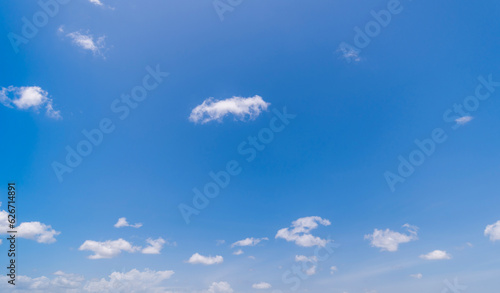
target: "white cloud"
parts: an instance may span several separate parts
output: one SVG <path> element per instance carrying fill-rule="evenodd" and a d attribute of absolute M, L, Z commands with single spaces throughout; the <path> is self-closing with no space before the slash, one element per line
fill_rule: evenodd
<path fill-rule="evenodd" d="M 140 250 L 140 247 L 131 246 L 133 245 L 125 240 L 121 238 L 117 240 L 110 240 L 103 242 L 99 242 L 91 240 L 86 240 L 79 248 L 80 252 L 86 250 L 94 252 L 95 253 L 87 258 L 94 259 L 111 258 L 117 256 L 123 251 L 132 253 Z"/>
<path fill-rule="evenodd" d="M 342 58 L 349 62 L 353 61 L 357 62 L 361 61 L 361 58 L 359 56 L 360 51 L 344 43 L 340 45 L 337 51 L 338 52 L 340 52 Z"/>
<path fill-rule="evenodd" d="M 236 119 L 243 121 L 247 119 L 254 119 L 259 116 L 262 111 L 266 110 L 270 104 L 264 101 L 260 96 L 256 95 L 256 96 L 246 98 L 242 97 L 234 97 L 224 100 L 216 100 L 213 98 L 208 98 L 200 105 L 199 105 L 193 109 L 190 115 L 189 120 L 195 123 L 206 123 L 215 120 L 222 121 L 223 117 L 229 114 L 234 115 Z"/>
<path fill-rule="evenodd" d="M 363 238 L 370 240 L 372 247 L 380 248 L 381 251 L 385 251 L 394 252 L 398 250 L 399 244 L 406 243 L 417 240 L 417 232 L 418 228 L 408 224 L 402 226 L 408 229 L 409 234 L 404 234 L 392 231 L 388 229 L 382 230 L 375 229 L 373 234 L 368 234 Z"/>
<path fill-rule="evenodd" d="M 460 125 L 464 125 L 468 123 L 472 120 L 473 120 L 473 117 L 471 116 L 462 116 L 464 117 L 457 118 L 455 121 L 456 123 Z"/>
<path fill-rule="evenodd" d="M 234 292 L 229 283 L 225 282 L 213 282 L 209 288 L 208 291 L 208 293 L 232 293 Z"/>
<path fill-rule="evenodd" d="M 52 243 L 56 241 L 54 237 L 61 233 L 53 229 L 50 225 L 46 225 L 42 223 L 38 222 L 22 222 L 17 228 L 17 237 L 31 239 L 35 240 L 40 243 Z"/>
<path fill-rule="evenodd" d="M 316 265 L 318 261 L 316 257 L 316 256 L 309 257 L 302 255 L 296 255 L 295 257 L 295 261 L 298 262 L 302 262 L 302 272 L 303 270 L 306 274 L 307 275 L 314 275 L 316 272 L 317 265 L 316 267 Z M 307 267 L 308 262 L 309 263 L 313 264 L 309 267 Z"/>
<path fill-rule="evenodd" d="M 484 232 L 485 237 L 486 236 L 489 236 L 490 241 L 496 241 L 500 240 L 500 220 L 495 223 L 490 225 L 487 225 Z"/>
<path fill-rule="evenodd" d="M 36 86 L 18 87 L 10 86 L 7 88 L 1 88 L 0 93 L 0 102 L 6 106 L 11 108 L 16 107 L 22 110 L 33 109 L 37 112 L 44 105 L 46 110 L 46 115 L 51 118 L 57 119 L 61 118 L 60 111 L 56 111 L 53 106 L 53 100 L 48 97 L 48 92 L 44 91 L 41 87 Z"/>
<path fill-rule="evenodd" d="M 257 289 L 270 289 L 272 287 L 271 284 L 265 282 L 261 282 L 259 283 L 254 284 L 253 283 L 252 288 Z"/>
<path fill-rule="evenodd" d="M 233 255 L 241 255 L 245 253 L 240 249 L 238 250 L 234 252 L 233 251 Z"/>
<path fill-rule="evenodd" d="M 330 274 L 332 274 L 332 275 L 339 270 L 338 269 L 336 266 L 331 266 L 330 269 Z"/>
<path fill-rule="evenodd" d="M 37 221 L 31 222 L 23 222 L 15 228 L 17 237 L 35 240 L 39 243 L 52 243 L 56 241 L 55 236 L 59 235 L 61 232 L 55 230 L 49 225 L 44 224 Z M 9 228 L 8 216 L 8 212 L 0 209 L 0 234 L 7 234 L 7 231 L 13 230 Z"/>
<path fill-rule="evenodd" d="M 142 253 L 145 254 L 160 254 L 160 252 L 166 242 L 165 240 L 160 237 L 161 238 L 159 238 L 155 240 L 151 238 L 149 238 L 145 241 L 149 244 L 149 246 L 142 249 Z"/>
<path fill-rule="evenodd" d="M 170 279 L 174 272 L 170 270 L 162 271 L 154 271 L 147 269 L 142 272 L 135 269 L 125 273 L 115 272 L 111 273 L 106 281 L 104 278 L 97 281 L 91 281 L 86 284 L 84 288 L 86 292 L 94 292 L 99 293 L 103 292 L 136 293 L 142 292 L 146 293 L 153 292 L 169 292 L 164 288 L 158 285 L 165 280 Z"/>
<path fill-rule="evenodd" d="M 418 274 L 414 274 L 410 275 L 410 277 L 418 279 L 422 279 L 423 275 L 420 273 L 416 273 Z"/>
<path fill-rule="evenodd" d="M 71 32 L 73 33 L 68 33 L 66 36 L 70 38 L 74 44 L 83 49 L 91 51 L 94 55 L 101 55 L 102 57 L 102 51 L 104 48 L 105 36 L 102 36 L 94 40 L 94 37 L 88 33 L 86 34 L 79 32 Z"/>
<path fill-rule="evenodd" d="M 216 240 L 216 245 L 219 246 L 225 244 L 226 241 L 224 240 Z"/>
<path fill-rule="evenodd" d="M 113 226 L 116 228 L 125 227 L 129 227 L 138 228 L 142 227 L 142 223 L 138 223 L 134 224 L 133 225 L 128 223 L 125 217 L 120 217 L 122 218 L 119 218 L 117 223 Z"/>
<path fill-rule="evenodd" d="M 446 251 L 439 250 L 435 250 L 425 255 L 420 255 L 420 258 L 428 260 L 446 260 L 451 259 L 451 255 L 446 252 Z"/>
<path fill-rule="evenodd" d="M 231 247 L 240 246 L 254 246 L 261 242 L 261 241 L 268 240 L 268 238 L 267 237 L 261 238 L 256 238 L 250 237 L 252 238 L 247 238 L 236 242 L 231 245 Z"/>
<path fill-rule="evenodd" d="M 218 264 L 223 262 L 223 257 L 218 255 L 214 257 L 210 256 L 207 257 L 205 256 L 200 255 L 199 253 L 194 253 L 187 262 L 193 264 L 200 264 L 209 265 Z"/>
<path fill-rule="evenodd" d="M 89 0 L 90 2 L 98 6 L 103 6 L 103 3 L 99 0 Z"/>
<path fill-rule="evenodd" d="M 300 218 L 293 222 L 292 223 L 292 227 L 280 229 L 276 234 L 275 238 L 282 238 L 290 242 L 295 242 L 297 245 L 305 247 L 317 246 L 324 247 L 328 242 L 328 240 L 313 236 L 309 232 L 317 228 L 319 224 L 326 226 L 331 224 L 329 220 L 320 218 L 321 217 L 314 216 L 308 217 Z"/>

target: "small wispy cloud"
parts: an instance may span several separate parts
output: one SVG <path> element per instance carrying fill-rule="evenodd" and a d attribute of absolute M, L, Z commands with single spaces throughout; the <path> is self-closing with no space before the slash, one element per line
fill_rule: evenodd
<path fill-rule="evenodd" d="M 216 100 L 213 98 L 208 98 L 200 105 L 194 108 L 189 116 L 189 120 L 195 123 L 199 123 L 203 124 L 212 121 L 216 120 L 220 122 L 227 115 L 232 114 L 235 119 L 242 121 L 254 119 L 259 116 L 261 112 L 266 110 L 270 104 L 264 101 L 262 97 L 257 95 L 255 96 L 246 98 L 242 97 L 234 97 L 224 100 Z"/>
<path fill-rule="evenodd" d="M 244 254 L 243 250 L 240 249 L 234 252 L 233 251 L 233 255 L 240 255 Z"/>
<path fill-rule="evenodd" d="M 104 58 L 103 51 L 105 48 L 105 40 L 106 36 L 101 36 L 96 38 L 92 35 L 87 32 L 85 33 L 81 31 L 77 31 L 66 34 L 66 37 L 70 38 L 73 44 L 85 50 L 90 51 L 96 56 L 100 56 Z M 61 26 L 57 29 L 59 33 L 64 33 L 64 28 L 65 27 Z"/>
<path fill-rule="evenodd" d="M 455 119 L 455 122 L 459 125 L 464 125 L 468 123 L 473 120 L 473 117 L 471 116 L 465 116 Z"/>
<path fill-rule="evenodd" d="M 218 264 L 223 262 L 223 257 L 218 255 L 214 257 L 210 256 L 205 256 L 198 254 L 200 253 L 194 253 L 187 262 L 191 264 L 200 264 L 209 265 Z"/>
<path fill-rule="evenodd" d="M 89 2 L 98 6 L 103 6 L 103 3 L 99 0 L 88 0 L 91 1 Z"/>
<path fill-rule="evenodd" d="M 19 87 L 9 86 L 10 87 L 0 89 L 0 103 L 8 107 L 13 108 L 17 108 L 22 110 L 33 109 L 37 112 L 41 107 L 45 106 L 46 111 L 46 115 L 51 118 L 58 119 L 62 118 L 60 112 L 54 109 L 53 104 L 53 100 L 48 97 L 48 92 L 44 90 L 40 87 L 36 86 Z"/>
<path fill-rule="evenodd" d="M 360 56 L 359 57 L 360 50 L 357 49 L 345 43 L 341 43 L 337 51 L 339 53 L 340 53 L 341 58 L 345 60 L 349 63 L 353 61 L 358 62 L 362 60 Z"/>
<path fill-rule="evenodd" d="M 117 222 L 114 226 L 115 228 L 126 227 L 138 228 L 142 227 L 142 223 L 129 224 L 126 218 L 124 217 L 120 217 Z"/>
<path fill-rule="evenodd" d="M 410 277 L 417 279 L 422 279 L 423 275 L 420 273 L 416 273 L 418 274 L 411 274 Z"/>
<path fill-rule="evenodd" d="M 435 250 L 425 255 L 420 255 L 420 258 L 427 260 L 447 260 L 451 259 L 451 255 L 445 251 L 439 250 Z"/>
<path fill-rule="evenodd" d="M 261 242 L 261 241 L 268 240 L 268 238 L 267 237 L 261 238 L 255 238 L 251 237 L 241 240 L 240 240 L 232 244 L 231 247 L 240 246 L 254 246 Z"/>
<path fill-rule="evenodd" d="M 252 288 L 257 289 L 270 289 L 272 287 L 271 284 L 270 284 L 266 282 L 262 282 L 258 283 L 254 284 L 253 283 Z"/>
<path fill-rule="evenodd" d="M 496 241 L 500 240 L 500 220 L 495 223 L 490 225 L 487 225 L 484 232 L 484 235 L 489 237 L 490 241 Z"/>

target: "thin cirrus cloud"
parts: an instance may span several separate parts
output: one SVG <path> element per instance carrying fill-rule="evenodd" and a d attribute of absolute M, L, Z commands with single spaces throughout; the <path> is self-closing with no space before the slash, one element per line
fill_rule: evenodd
<path fill-rule="evenodd" d="M 464 125 L 468 123 L 473 120 L 473 117 L 471 116 L 465 116 L 455 119 L 455 122 L 459 125 Z"/>
<path fill-rule="evenodd" d="M 328 226 L 331 224 L 329 220 L 316 216 L 308 217 L 300 218 L 293 222 L 291 228 L 286 228 L 280 229 L 277 233 L 275 237 L 276 239 L 280 238 L 284 239 L 289 242 L 295 242 L 298 246 L 309 247 L 315 246 L 324 247 L 330 241 L 313 236 L 309 231 L 316 229 L 319 225 Z"/>
<path fill-rule="evenodd" d="M 422 279 L 423 275 L 420 273 L 416 273 L 418 274 L 413 274 L 409 276 L 416 279 Z"/>
<path fill-rule="evenodd" d="M 445 251 L 439 250 L 435 250 L 425 255 L 420 255 L 420 258 L 427 260 L 447 260 L 451 259 L 451 255 Z"/>
<path fill-rule="evenodd" d="M 126 218 L 124 217 L 120 217 L 117 222 L 114 226 L 116 228 L 127 227 L 138 228 L 142 227 L 142 223 L 129 224 Z"/>
<path fill-rule="evenodd" d="M 45 107 L 46 113 L 47 116 L 54 119 L 58 119 L 62 118 L 60 112 L 54 109 L 53 104 L 53 100 L 48 97 L 48 92 L 37 86 L 28 86 L 20 87 L 8 86 L 10 87 L 0 89 L 0 102 L 4 105 L 11 108 L 16 108 L 21 110 L 25 110 L 32 109 L 38 112 L 40 108 Z"/>
<path fill-rule="evenodd" d="M 105 48 L 105 42 L 106 36 L 101 36 L 96 38 L 88 32 L 78 31 L 66 33 L 66 37 L 70 39 L 75 46 L 79 47 L 84 50 L 90 51 L 96 56 L 100 56 L 104 58 L 103 51 Z M 64 33 L 65 31 L 63 26 L 60 26 L 58 30 L 59 33 Z"/>
<path fill-rule="evenodd" d="M 261 283 L 256 283 L 252 285 L 252 288 L 257 289 L 270 289 L 272 287 L 271 284 L 270 284 L 266 282 L 259 282 Z"/>
<path fill-rule="evenodd" d="M 240 255 L 244 254 L 243 250 L 240 249 L 234 252 L 233 251 L 233 255 Z"/>
<path fill-rule="evenodd" d="M 221 122 L 224 117 L 230 115 L 234 116 L 235 120 L 245 121 L 254 119 L 259 116 L 261 112 L 267 110 L 270 103 L 265 102 L 261 96 L 255 95 L 255 96 L 246 98 L 242 97 L 234 97 L 223 100 L 216 100 L 213 98 L 208 98 L 201 104 L 195 107 L 190 113 L 189 120 L 195 123 L 199 123 L 203 124 L 215 120 Z"/>
<path fill-rule="evenodd" d="M 408 230 L 408 234 L 404 234 L 387 229 L 385 230 L 381 230 L 375 229 L 372 234 L 365 235 L 364 238 L 369 240 L 372 247 L 380 248 L 381 251 L 386 251 L 393 252 L 397 251 L 400 244 L 409 242 L 414 241 L 418 239 L 417 235 L 418 227 L 406 224 L 402 226 Z"/>
<path fill-rule="evenodd" d="M 500 240 L 500 220 L 495 223 L 490 225 L 487 225 L 484 231 L 484 235 L 488 237 L 489 237 L 490 241 L 496 241 Z"/>
<path fill-rule="evenodd" d="M 267 237 L 261 238 L 255 238 L 251 237 L 241 240 L 240 240 L 232 244 L 231 247 L 239 246 L 243 247 L 246 246 L 254 246 L 263 241 L 268 239 Z"/>
<path fill-rule="evenodd" d="M 223 257 L 218 255 L 214 257 L 210 256 L 205 256 L 198 254 L 200 253 L 194 253 L 187 262 L 191 264 L 199 264 L 208 265 L 219 264 L 223 262 Z"/>

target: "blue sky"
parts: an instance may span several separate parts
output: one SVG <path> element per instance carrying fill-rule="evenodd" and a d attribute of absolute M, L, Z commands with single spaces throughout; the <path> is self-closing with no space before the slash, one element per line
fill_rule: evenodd
<path fill-rule="evenodd" d="M 207 293 L 286 292 L 378 293 L 415 292 L 496 292 L 500 261 L 497 256 L 500 244 L 499 183 L 500 106 L 499 3 L 490 0 L 483 3 L 409 1 L 319 1 L 315 2 L 224 0 L 190 1 L 120 0 L 44 0 L 51 16 L 35 1 L 2 2 L 0 12 L 4 21 L 0 41 L 3 64 L 0 77 L 0 108 L 3 193 L 0 209 L 0 228 L 5 228 L 8 181 L 17 182 L 18 247 L 16 286 L 9 285 L 4 272 L 0 284 L 1 292 L 203 292 Z M 197 197 L 194 191 L 218 184 L 209 173 L 228 174 L 229 183 L 209 196 Z M 68 148 L 86 153 L 73 167 L 67 164 Z M 2 232 L 0 263 L 7 264 L 8 235 Z M 84 135 L 85 131 L 95 134 L 96 145 Z"/>

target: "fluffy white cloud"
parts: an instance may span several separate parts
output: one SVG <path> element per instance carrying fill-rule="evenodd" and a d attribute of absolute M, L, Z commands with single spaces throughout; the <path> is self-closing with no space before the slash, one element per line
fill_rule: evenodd
<path fill-rule="evenodd" d="M 418 228 L 408 224 L 402 225 L 408 230 L 409 234 L 404 234 L 392 231 L 388 229 L 382 230 L 375 229 L 372 234 L 365 235 L 365 239 L 370 240 L 371 246 L 375 247 L 380 248 L 381 251 L 385 251 L 394 252 L 398 250 L 399 244 L 410 242 L 418 239 L 417 234 Z"/>
<path fill-rule="evenodd" d="M 151 238 L 149 238 L 145 241 L 150 245 L 141 250 L 144 255 L 145 254 L 159 254 L 163 247 L 166 242 L 165 240 L 160 237 L 161 238 L 159 238 L 155 240 Z"/>
<path fill-rule="evenodd" d="M 261 282 L 259 283 L 254 284 L 253 283 L 252 288 L 257 289 L 268 289 L 272 287 L 271 284 L 265 282 Z"/>
<path fill-rule="evenodd" d="M 233 255 L 241 255 L 245 253 L 240 249 L 238 250 L 234 252 L 233 251 Z"/>
<path fill-rule="evenodd" d="M 422 279 L 423 275 L 420 273 L 416 273 L 418 274 L 414 274 L 410 275 L 410 277 L 418 279 Z"/>
<path fill-rule="evenodd" d="M 35 240 L 39 243 L 52 243 L 56 241 L 55 236 L 59 235 L 61 232 L 55 230 L 49 225 L 48 225 L 36 221 L 32 222 L 24 222 L 17 226 L 15 230 L 17 231 L 16 237 L 30 239 Z M 8 212 L 0 209 L 0 234 L 7 234 L 7 231 L 10 231 L 8 219 Z"/>
<path fill-rule="evenodd" d="M 167 292 L 165 288 L 159 287 L 159 284 L 165 280 L 169 279 L 175 272 L 170 270 L 162 271 L 154 271 L 147 269 L 142 272 L 134 269 L 126 273 L 114 272 L 107 279 L 103 279 L 96 281 L 91 281 L 86 284 L 84 288 L 86 292 L 94 292 L 98 293 L 105 292 L 124 292 L 137 293 L 142 292 L 146 293 L 153 292 Z"/>
<path fill-rule="evenodd" d="M 1 88 L 0 93 L 0 102 L 6 106 L 11 108 L 16 107 L 21 110 L 32 109 L 39 111 L 40 107 L 45 106 L 46 111 L 46 115 L 51 118 L 57 119 L 61 118 L 60 111 L 56 111 L 53 106 L 53 100 L 48 97 L 48 92 L 44 91 L 41 87 L 36 86 L 18 87 L 10 86 L 7 88 Z"/>
<path fill-rule="evenodd" d="M 455 121 L 456 123 L 460 125 L 464 125 L 468 123 L 473 120 L 473 117 L 471 116 L 462 116 L 464 117 L 457 118 Z"/>
<path fill-rule="evenodd" d="M 300 218 L 293 222 L 292 223 L 292 227 L 280 229 L 277 233 L 275 237 L 276 239 L 281 238 L 287 240 L 285 241 L 294 242 L 299 246 L 308 247 L 317 246 L 324 247 L 328 242 L 328 240 L 313 236 L 313 235 L 308 232 L 317 228 L 319 224 L 326 226 L 331 224 L 329 220 L 320 218 L 321 217 L 314 216 L 308 217 Z"/>
<path fill-rule="evenodd" d="M 446 260 L 451 259 L 451 255 L 446 252 L 446 251 L 439 250 L 435 250 L 425 255 L 420 255 L 420 258 L 428 260 Z"/>
<path fill-rule="evenodd" d="M 17 237 L 31 239 L 35 240 L 40 243 L 52 243 L 56 241 L 54 237 L 61 233 L 53 229 L 50 225 L 46 225 L 42 223 L 38 222 L 22 222 L 17 228 Z"/>
<path fill-rule="evenodd" d="M 208 293 L 232 293 L 234 292 L 229 283 L 225 282 L 213 282 L 209 288 L 208 291 Z"/>
<path fill-rule="evenodd" d="M 92 241 L 94 240 L 86 240 L 79 248 L 80 252 L 81 251 L 87 250 L 95 253 L 87 258 L 94 259 L 111 258 L 119 255 L 123 251 L 129 252 L 131 253 L 140 250 L 140 247 L 136 247 L 132 245 L 132 244 L 125 240 L 121 238 L 117 240 L 110 240 L 102 242 Z"/>
<path fill-rule="evenodd" d="M 235 118 L 243 121 L 246 119 L 254 119 L 259 116 L 261 112 L 266 110 L 270 104 L 264 101 L 260 96 L 256 95 L 256 96 L 246 98 L 242 97 L 234 97 L 224 100 L 216 100 L 213 98 L 208 98 L 200 105 L 194 108 L 191 113 L 189 119 L 195 123 L 206 123 L 215 120 L 221 121 L 226 115 L 231 114 L 235 116 Z"/>
<path fill-rule="evenodd" d="M 268 240 L 268 238 L 267 237 L 261 238 L 256 238 L 250 237 L 252 238 L 248 238 L 241 240 L 240 240 L 232 244 L 231 247 L 240 246 L 254 246 L 261 242 L 261 241 Z"/>
<path fill-rule="evenodd" d="M 489 236 L 489 238 L 491 241 L 495 241 L 500 240 L 500 221 L 497 221 L 496 223 L 489 225 L 486 226 L 484 233 L 485 236 Z"/>
<path fill-rule="evenodd" d="M 116 228 L 125 227 L 129 227 L 138 228 L 142 227 L 142 223 L 130 224 L 128 222 L 125 217 L 120 217 L 117 222 L 114 226 Z"/>
<path fill-rule="evenodd" d="M 96 39 L 90 34 L 85 34 L 81 32 L 71 32 L 65 36 L 71 39 L 73 44 L 85 50 L 91 51 L 95 55 L 103 55 L 102 51 L 105 47 L 105 36 L 101 36 Z M 62 28 L 61 26 L 60 30 L 61 32 Z"/>
<path fill-rule="evenodd" d="M 209 265 L 218 264 L 223 262 L 223 257 L 218 255 L 214 257 L 210 256 L 207 257 L 207 256 L 200 255 L 199 253 L 194 253 L 187 262 L 193 264 L 200 264 Z"/>

